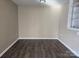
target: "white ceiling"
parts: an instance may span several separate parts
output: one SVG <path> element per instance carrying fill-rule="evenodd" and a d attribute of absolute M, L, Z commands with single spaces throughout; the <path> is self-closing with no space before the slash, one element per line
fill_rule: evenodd
<path fill-rule="evenodd" d="M 12 0 L 13 2 L 20 6 L 31 6 L 40 5 L 40 3 L 41 5 L 40 0 Z M 55 0 L 56 1 L 60 3 L 65 3 L 69 0 Z M 53 1 L 54 1 L 54 0 L 50 0 Z"/>
<path fill-rule="evenodd" d="M 20 6 L 25 5 L 39 5 L 40 4 L 40 0 L 11 0 L 18 5 L 22 5 Z"/>

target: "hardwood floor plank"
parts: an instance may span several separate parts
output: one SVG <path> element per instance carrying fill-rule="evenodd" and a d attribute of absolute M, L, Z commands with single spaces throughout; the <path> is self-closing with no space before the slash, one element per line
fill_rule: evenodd
<path fill-rule="evenodd" d="M 35 40 L 31 39 L 33 40 L 20 40 L 13 45 L 1 58 L 74 58 L 72 57 L 77 58 L 75 55 L 62 44 L 57 40 L 48 39 L 44 40 L 37 40 L 39 39 Z"/>

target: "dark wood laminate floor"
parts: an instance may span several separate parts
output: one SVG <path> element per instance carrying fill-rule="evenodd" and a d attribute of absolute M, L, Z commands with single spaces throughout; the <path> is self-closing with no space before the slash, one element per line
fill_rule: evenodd
<path fill-rule="evenodd" d="M 17 41 L 5 54 L 0 58 L 72 58 L 75 57 L 73 58 L 77 57 L 70 51 L 62 44 L 57 40 L 21 40 Z"/>

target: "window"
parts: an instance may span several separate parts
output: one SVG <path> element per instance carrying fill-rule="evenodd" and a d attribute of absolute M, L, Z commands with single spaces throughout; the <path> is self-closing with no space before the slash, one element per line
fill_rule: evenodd
<path fill-rule="evenodd" d="M 70 0 L 69 12 L 68 21 L 68 28 L 74 30 L 79 30 L 79 0 Z"/>

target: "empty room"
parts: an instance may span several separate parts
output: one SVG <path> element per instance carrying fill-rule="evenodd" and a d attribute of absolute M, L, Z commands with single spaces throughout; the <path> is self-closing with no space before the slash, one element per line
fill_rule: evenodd
<path fill-rule="evenodd" d="M 79 56 L 79 0 L 0 0 L 0 58 L 78 58 Z"/>

